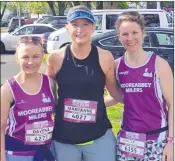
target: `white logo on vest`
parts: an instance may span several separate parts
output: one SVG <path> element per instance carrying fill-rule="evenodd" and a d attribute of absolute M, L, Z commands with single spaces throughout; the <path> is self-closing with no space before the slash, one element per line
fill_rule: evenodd
<path fill-rule="evenodd" d="M 123 72 L 119 72 L 119 75 L 128 75 L 129 71 L 121 71 Z"/>
<path fill-rule="evenodd" d="M 26 101 L 22 100 L 19 102 L 17 102 L 17 104 L 21 104 L 28 103 Z"/>
<path fill-rule="evenodd" d="M 51 102 L 51 101 L 50 97 L 46 97 L 44 93 L 42 93 L 42 102 L 47 103 Z"/>
<path fill-rule="evenodd" d="M 151 71 L 149 74 L 148 69 L 149 68 L 145 68 L 145 72 L 143 74 L 144 77 L 152 77 L 153 76 Z"/>

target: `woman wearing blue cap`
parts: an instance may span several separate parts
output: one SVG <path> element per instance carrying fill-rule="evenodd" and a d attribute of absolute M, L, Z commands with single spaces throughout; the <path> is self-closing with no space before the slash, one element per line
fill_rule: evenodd
<path fill-rule="evenodd" d="M 112 54 L 108 51 L 102 49 L 91 44 L 91 37 L 95 30 L 95 22 L 94 17 L 89 9 L 83 6 L 76 6 L 69 11 L 67 18 L 67 23 L 66 28 L 72 40 L 72 44 L 52 52 L 49 56 L 47 74 L 51 77 L 55 79 L 58 85 L 58 91 L 59 101 L 56 108 L 55 125 L 53 136 L 53 147 L 56 159 L 60 161 L 86 161 L 115 161 L 116 157 L 116 140 L 111 130 L 112 126 L 107 116 L 103 97 L 104 93 L 104 87 L 106 87 L 112 97 L 118 97 L 114 89 L 117 88 L 114 71 L 115 69 L 115 63 Z"/>

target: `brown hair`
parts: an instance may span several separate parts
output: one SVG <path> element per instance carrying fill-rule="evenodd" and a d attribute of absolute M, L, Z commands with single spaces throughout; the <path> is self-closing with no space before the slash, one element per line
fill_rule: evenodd
<path fill-rule="evenodd" d="M 116 22 L 116 25 L 117 33 L 119 33 L 119 28 L 122 23 L 122 22 L 127 21 L 131 22 L 135 22 L 140 26 L 143 31 L 144 29 L 144 23 L 145 25 L 144 20 L 144 16 L 140 15 L 138 12 L 134 11 L 127 11 L 129 12 L 125 12 L 121 14 L 118 18 Z"/>

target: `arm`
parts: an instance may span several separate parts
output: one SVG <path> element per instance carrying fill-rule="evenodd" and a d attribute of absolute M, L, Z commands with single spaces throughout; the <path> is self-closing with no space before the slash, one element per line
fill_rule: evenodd
<path fill-rule="evenodd" d="M 115 72 L 115 65 L 116 67 L 114 59 L 111 53 L 107 51 L 107 53 L 105 53 L 105 59 L 106 69 L 108 70 L 105 70 L 106 82 L 106 87 L 108 94 L 104 99 L 105 99 L 105 103 L 106 107 L 113 105 L 119 102 L 121 102 L 122 98 L 121 90 L 118 83 L 116 79 Z"/>
<path fill-rule="evenodd" d="M 163 59 L 157 56 L 157 64 L 158 74 L 160 82 L 160 86 L 164 97 L 167 103 L 168 109 L 168 137 L 174 137 L 173 134 L 174 129 L 173 120 L 174 109 L 173 100 L 173 77 L 171 69 L 168 63 Z M 168 161 L 173 161 L 173 143 L 169 142 L 168 142 L 163 151 L 162 161 L 166 161 L 166 157 Z"/>
<path fill-rule="evenodd" d="M 7 83 L 5 83 L 1 88 L 1 161 L 6 161 L 5 152 L 5 132 L 7 120 L 9 112 L 10 107 L 10 103 L 14 100 L 13 99 L 11 92 Z"/>
<path fill-rule="evenodd" d="M 49 54 L 47 61 L 47 66 L 46 73 L 50 78 L 55 79 L 56 74 L 54 68 L 54 57 L 53 53 L 51 54 Z"/>
<path fill-rule="evenodd" d="M 168 109 L 168 121 L 169 131 L 169 135 L 167 136 L 173 137 L 173 117 L 174 111 L 173 113 L 174 108 L 173 101 L 173 75 L 170 67 L 168 63 L 163 59 L 159 57 L 157 59 L 157 64 L 158 74 L 159 76 L 161 89 L 164 97 L 167 103 Z"/>
<path fill-rule="evenodd" d="M 54 95 L 55 100 L 54 101 L 53 113 L 55 113 L 55 107 L 57 104 L 58 98 L 57 93 L 57 89 L 56 82 L 52 79 L 50 78 L 51 85 L 52 91 Z"/>
<path fill-rule="evenodd" d="M 47 62 L 47 67 L 46 74 L 51 78 L 55 80 L 56 78 L 57 71 L 58 73 L 61 68 L 63 61 L 66 47 L 64 47 L 58 50 L 53 51 L 51 54 L 49 54 Z"/>

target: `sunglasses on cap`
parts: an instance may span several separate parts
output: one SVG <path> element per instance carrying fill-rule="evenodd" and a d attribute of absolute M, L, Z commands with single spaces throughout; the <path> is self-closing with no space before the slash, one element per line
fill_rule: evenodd
<path fill-rule="evenodd" d="M 36 36 L 30 37 L 32 36 L 24 36 L 20 38 L 17 44 L 17 46 L 21 44 L 22 43 L 33 42 L 31 43 L 38 44 L 42 47 L 42 45 L 41 38 Z"/>

